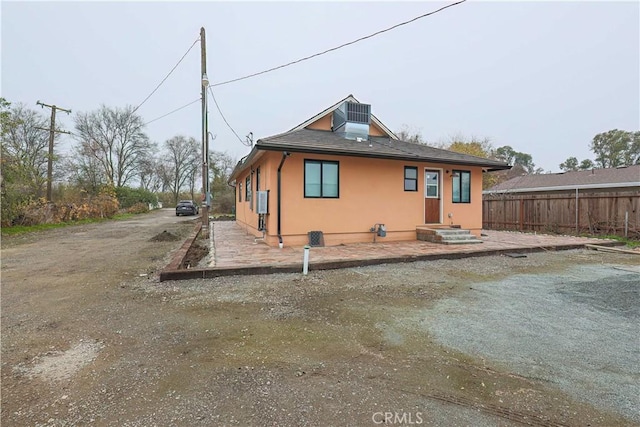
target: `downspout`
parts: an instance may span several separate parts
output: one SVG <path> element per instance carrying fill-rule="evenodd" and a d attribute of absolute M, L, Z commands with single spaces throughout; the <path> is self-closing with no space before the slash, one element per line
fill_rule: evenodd
<path fill-rule="evenodd" d="M 283 241 L 281 233 L 281 170 L 286 159 L 290 154 L 290 153 L 284 150 L 282 158 L 277 170 L 277 230 L 279 245 L 283 245 Z"/>

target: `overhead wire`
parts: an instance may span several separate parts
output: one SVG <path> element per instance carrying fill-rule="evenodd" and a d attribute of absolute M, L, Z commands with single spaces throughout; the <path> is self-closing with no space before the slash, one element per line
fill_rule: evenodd
<path fill-rule="evenodd" d="M 210 85 L 209 87 L 209 91 L 216 107 L 218 111 L 224 122 L 227 126 L 233 133 L 236 137 L 243 145 L 248 146 L 247 142 L 242 140 L 238 134 L 229 123 L 223 113 L 216 99 L 212 89 Z"/>
<path fill-rule="evenodd" d="M 323 51 L 274 67 L 265 70 L 229 80 L 211 84 L 209 87 L 216 87 L 236 82 L 254 77 L 274 71 L 329 53 L 354 44 L 411 23 L 423 18 L 433 15 L 451 7 L 458 5 L 467 1 L 468 0 L 461 0 L 442 7 L 436 10 L 420 15 L 411 19 L 362 37 L 357 39 Z"/>
<path fill-rule="evenodd" d="M 166 117 L 187 107 L 201 100 L 201 98 L 198 98 L 190 102 L 163 115 L 153 119 L 143 124 L 145 126 L 151 123 Z"/>
<path fill-rule="evenodd" d="M 185 53 L 170 71 L 145 99 L 133 109 L 132 113 L 134 113 L 156 92 L 174 71 L 184 59 L 200 39 L 201 38 L 197 38 Z"/>
<path fill-rule="evenodd" d="M 153 119 L 142 124 L 133 129 L 135 130 L 134 131 L 138 130 L 147 125 L 158 120 L 160 120 L 185 108 L 197 102 L 201 102 L 201 98 L 200 97 L 188 103 L 169 112 Z M 79 136 L 75 133 L 70 131 L 69 134 L 75 136 Z"/>
<path fill-rule="evenodd" d="M 425 13 L 408 20 L 399 23 L 392 26 L 359 38 L 308 56 L 278 66 L 237 78 L 212 84 L 208 86 L 209 92 L 220 115 L 227 126 L 243 145 L 247 145 L 246 141 L 243 140 L 229 123 L 221 109 L 213 92 L 212 88 L 244 80 L 274 71 L 329 53 L 384 33 L 440 12 L 448 8 L 458 5 L 468 0 L 460 0 L 430 12 Z M 201 38 L 198 37 L 169 72 L 143 101 L 132 110 L 132 114 L 136 112 L 141 106 L 147 102 L 175 70 Z M 164 118 L 181 110 L 201 100 L 201 97 L 143 124 L 146 125 Z"/>

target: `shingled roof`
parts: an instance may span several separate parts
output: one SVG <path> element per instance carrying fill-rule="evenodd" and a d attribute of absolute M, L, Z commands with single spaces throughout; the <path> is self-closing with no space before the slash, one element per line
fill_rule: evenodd
<path fill-rule="evenodd" d="M 360 103 L 352 94 L 295 127 L 287 132 L 258 140 L 250 153 L 237 164 L 229 179 L 230 182 L 251 163 L 252 159 L 261 151 L 281 151 L 385 159 L 406 161 L 427 162 L 466 166 L 479 166 L 488 171 L 504 170 L 512 168 L 507 163 L 409 142 L 399 140 L 397 136 L 372 114 L 370 120 L 387 136 L 375 136 L 369 135 L 366 140 L 353 140 L 328 130 L 308 129 L 307 127 L 321 118 L 330 114 L 346 101 Z"/>
<path fill-rule="evenodd" d="M 553 191 L 580 189 L 613 188 L 620 187 L 640 187 L 640 165 L 635 165 L 626 167 L 597 169 L 550 174 L 545 174 L 523 175 L 504 182 L 482 192 L 486 194 Z"/>
<path fill-rule="evenodd" d="M 346 139 L 340 135 L 329 131 L 303 129 L 257 140 L 256 148 L 261 150 L 299 152 L 306 153 L 338 155 L 412 161 L 424 161 L 485 167 L 489 170 L 495 170 L 510 169 L 509 165 L 503 162 L 450 151 L 421 144 L 417 144 L 389 138 L 371 136 L 366 140 L 361 141 Z"/>

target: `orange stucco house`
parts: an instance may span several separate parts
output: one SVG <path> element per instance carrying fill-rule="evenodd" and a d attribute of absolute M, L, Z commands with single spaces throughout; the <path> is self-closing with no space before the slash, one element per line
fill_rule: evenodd
<path fill-rule="evenodd" d="M 351 95 L 287 132 L 258 140 L 249 154 L 237 164 L 229 180 L 236 187 L 236 222 L 250 233 L 271 245 L 295 246 L 322 243 L 327 246 L 359 242 L 416 240 L 421 229 L 460 227 L 479 237 L 482 224 L 482 175 L 484 171 L 509 169 L 506 163 L 402 141 L 371 113 L 371 106 L 359 102 Z"/>

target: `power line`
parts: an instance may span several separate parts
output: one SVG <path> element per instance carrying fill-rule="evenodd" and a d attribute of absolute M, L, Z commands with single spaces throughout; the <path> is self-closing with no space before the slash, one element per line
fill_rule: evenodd
<path fill-rule="evenodd" d="M 392 30 L 401 26 L 403 26 L 423 18 L 433 15 L 446 9 L 460 4 L 466 2 L 466 0 L 461 0 L 440 8 L 431 12 L 426 13 L 409 20 L 397 24 L 387 28 L 357 39 L 315 54 L 307 56 L 291 62 L 258 72 L 241 77 L 213 84 L 209 87 L 221 86 L 243 80 L 267 73 L 293 65 L 343 48 Z"/>
<path fill-rule="evenodd" d="M 201 100 L 201 98 L 198 98 L 190 102 L 163 115 L 153 119 L 143 124 L 145 125 L 145 126 L 151 123 L 166 117 L 187 107 Z"/>
<path fill-rule="evenodd" d="M 165 114 L 161 116 L 155 118 L 149 121 L 144 123 L 133 130 L 137 130 L 151 123 L 162 119 L 183 109 L 197 102 L 200 102 L 201 98 L 198 98 L 194 100 Z M 73 132 L 65 132 L 67 131 L 63 132 L 66 133 L 70 134 L 74 136 L 78 135 Z M 47 130 L 49 129 L 44 129 Z"/>
<path fill-rule="evenodd" d="M 248 146 L 245 141 L 244 141 L 240 138 L 238 134 L 228 122 L 221 110 L 213 92 L 211 86 L 209 86 L 209 90 L 211 94 L 213 100 L 215 104 L 217 109 L 226 125 L 233 133 L 243 145 Z"/>
<path fill-rule="evenodd" d="M 162 85 L 178 66 L 200 39 L 198 37 L 176 64 L 164 78 L 146 98 L 132 111 L 132 114 L 136 112 Z"/>

